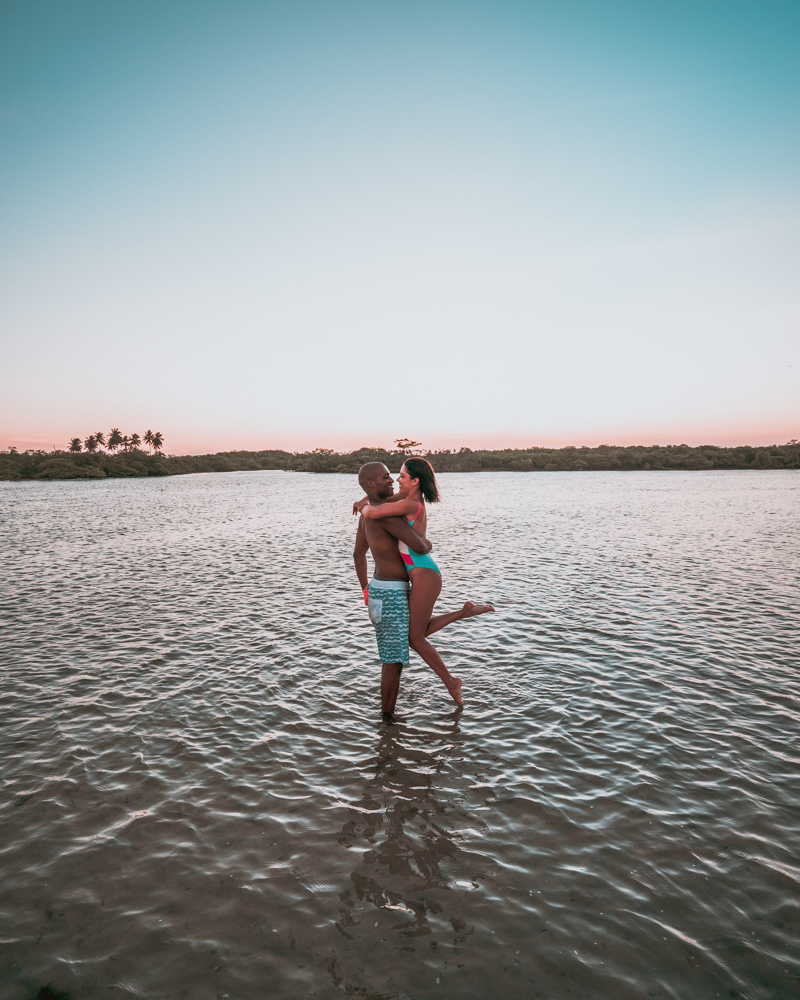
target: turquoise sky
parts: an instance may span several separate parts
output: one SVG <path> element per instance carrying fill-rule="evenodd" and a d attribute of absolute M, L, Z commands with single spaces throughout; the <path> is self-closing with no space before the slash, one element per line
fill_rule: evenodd
<path fill-rule="evenodd" d="M 482 2 L 197 0 L 1 0 L 0 16 L 0 316 L 5 377 L 0 412 L 0 447 L 64 446 L 68 437 L 118 425 L 124 433 L 161 429 L 170 452 L 277 446 L 300 447 L 384 444 L 405 434 L 433 446 L 620 442 L 772 442 L 800 436 L 800 3 L 768 0 Z"/>

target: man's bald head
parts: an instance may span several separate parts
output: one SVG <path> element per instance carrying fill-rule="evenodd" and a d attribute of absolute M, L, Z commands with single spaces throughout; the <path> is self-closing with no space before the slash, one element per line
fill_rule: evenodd
<path fill-rule="evenodd" d="M 358 482 L 369 498 L 379 498 L 383 499 L 394 494 L 394 484 L 390 473 L 386 465 L 377 461 L 365 464 L 361 467 L 358 474 Z"/>
<path fill-rule="evenodd" d="M 384 463 L 374 461 L 364 465 L 359 469 L 358 476 L 359 485 L 363 485 L 368 482 L 376 482 L 388 470 Z"/>

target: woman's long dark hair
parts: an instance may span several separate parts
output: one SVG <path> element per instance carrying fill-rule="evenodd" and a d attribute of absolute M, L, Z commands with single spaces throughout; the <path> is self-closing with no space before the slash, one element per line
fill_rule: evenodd
<path fill-rule="evenodd" d="M 439 502 L 440 498 L 433 467 L 426 459 L 413 457 L 403 462 L 407 472 L 413 479 L 419 479 L 419 488 L 424 500 L 430 503 Z"/>

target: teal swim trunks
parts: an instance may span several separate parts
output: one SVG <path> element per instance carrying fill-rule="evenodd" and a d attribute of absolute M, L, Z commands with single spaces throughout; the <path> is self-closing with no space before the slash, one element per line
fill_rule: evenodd
<path fill-rule="evenodd" d="M 400 663 L 407 666 L 409 662 L 409 652 L 408 633 L 409 625 L 408 592 L 409 586 L 407 581 L 389 580 L 378 580 L 373 578 L 370 582 L 368 606 L 370 619 L 375 627 L 379 654 L 381 663 Z"/>

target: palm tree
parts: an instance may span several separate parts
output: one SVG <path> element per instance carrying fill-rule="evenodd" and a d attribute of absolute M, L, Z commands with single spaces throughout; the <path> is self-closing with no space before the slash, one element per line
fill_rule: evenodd
<path fill-rule="evenodd" d="M 138 433 L 133 433 L 130 438 L 130 446 L 132 450 L 138 449 L 141 443 L 141 439 Z"/>
<path fill-rule="evenodd" d="M 80 438 L 76 437 L 71 440 L 69 446 L 69 451 L 75 453 L 81 452 L 82 448 L 81 442 Z"/>
<path fill-rule="evenodd" d="M 97 447 L 102 447 L 106 445 L 105 434 L 101 431 L 100 432 L 96 432 L 94 436 L 96 440 Z"/>
<path fill-rule="evenodd" d="M 84 446 L 87 452 L 95 452 L 97 448 L 97 440 L 96 435 L 89 435 L 84 442 Z"/>
<path fill-rule="evenodd" d="M 111 428 L 107 442 L 107 447 L 109 451 L 115 452 L 123 442 L 123 439 L 118 428 Z"/>
<path fill-rule="evenodd" d="M 122 445 L 123 451 L 130 451 L 130 443 L 128 435 L 124 435 L 122 438 Z"/>
<path fill-rule="evenodd" d="M 161 432 L 155 432 L 152 436 L 152 447 L 156 453 L 160 452 L 163 445 L 164 438 Z"/>
<path fill-rule="evenodd" d="M 153 440 L 153 432 L 149 429 L 145 432 L 143 440 L 148 447 L 148 451 L 151 448 Z"/>

